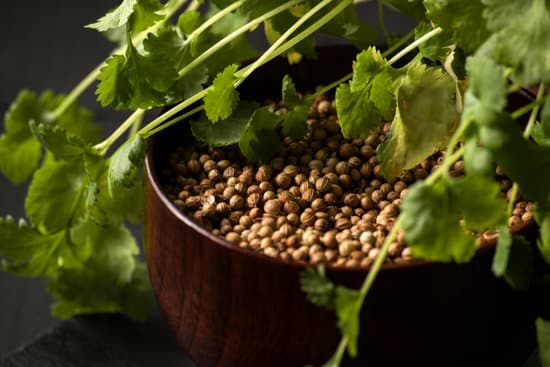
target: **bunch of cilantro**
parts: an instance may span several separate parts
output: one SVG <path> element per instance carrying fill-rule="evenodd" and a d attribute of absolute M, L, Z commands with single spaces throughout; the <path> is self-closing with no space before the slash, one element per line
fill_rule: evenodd
<path fill-rule="evenodd" d="M 27 220 L 0 219 L 0 255 L 4 269 L 24 276 L 45 277 L 55 300 L 53 314 L 62 317 L 95 312 L 123 312 L 138 318 L 145 314 L 150 292 L 144 265 L 137 260 L 138 246 L 126 226 L 140 211 L 134 199 L 140 195 L 139 171 L 148 137 L 180 121 L 190 121 L 194 137 L 212 146 L 237 145 L 250 161 L 268 161 L 281 147 L 281 134 L 298 138 L 307 135 L 307 106 L 316 95 L 334 90 L 342 134 L 347 138 L 366 137 L 384 121 L 392 121 L 391 130 L 377 152 L 382 174 L 390 180 L 440 149 L 446 152 L 444 161 L 427 179 L 412 186 L 400 213 L 361 289 L 351 290 L 331 283 L 322 269 L 305 271 L 301 281 L 310 301 L 336 311 L 343 340 L 327 366 L 338 366 L 345 353 L 356 356 L 360 310 L 386 256 L 388 247 L 401 229 L 414 254 L 430 260 L 464 262 L 471 260 L 476 248 L 473 232 L 492 229 L 500 232 L 492 270 L 515 288 L 532 293 L 541 301 L 537 325 L 542 361 L 550 367 L 550 304 L 549 299 L 550 259 L 550 101 L 544 90 L 550 78 L 550 4 L 545 0 L 378 0 L 380 26 L 388 48 L 382 53 L 372 45 L 377 36 L 375 28 L 359 21 L 354 0 L 167 0 L 126 0 L 89 27 L 104 33 L 119 46 L 68 95 L 22 91 L 5 116 L 6 132 L 0 138 L 0 170 L 16 184 L 31 180 L 25 204 Z M 241 100 L 237 87 L 259 67 L 280 55 L 295 63 L 303 57 L 315 57 L 314 36 L 323 31 L 346 39 L 360 50 L 353 65 L 353 72 L 307 98 L 300 98 L 290 77 L 282 80 L 282 97 L 290 109 L 286 114 L 277 114 L 253 101 Z M 100 140 L 90 112 L 77 105 L 77 98 L 97 80 L 96 98 L 104 106 L 130 111 L 127 119 L 106 139 Z M 535 204 L 540 233 L 536 246 L 508 232 L 507 221 L 518 193 Z M 406 36 L 388 34 L 382 14 L 390 7 L 414 18 L 418 25 Z M 508 108 L 507 96 L 523 87 L 538 85 L 537 98 L 512 112 Z M 494 176 L 496 164 L 515 182 L 508 204 L 499 194 L 500 188 Z M 261 53 L 250 46 L 245 35 L 262 25 L 270 47 Z M 464 161 L 466 176 L 453 179 L 448 170 L 459 158 Z M 144 124 L 145 111 L 170 106 L 164 113 Z M 242 62 L 253 57 L 256 61 L 245 66 Z M 114 153 L 114 144 L 126 136 Z M 516 121 L 527 116 L 527 125 Z"/>

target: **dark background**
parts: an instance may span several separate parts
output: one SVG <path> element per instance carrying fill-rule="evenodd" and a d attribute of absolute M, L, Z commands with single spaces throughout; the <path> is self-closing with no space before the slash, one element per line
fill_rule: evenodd
<path fill-rule="evenodd" d="M 19 90 L 26 88 L 38 92 L 50 88 L 58 92 L 69 92 L 81 79 L 107 56 L 113 46 L 94 30 L 85 29 L 83 25 L 90 23 L 118 4 L 119 0 L 54 0 L 44 1 L 32 0 L 28 1 L 10 1 L 3 4 L 0 28 L 0 113 L 4 114 Z M 0 359 L 11 354 L 18 348 L 33 341 L 47 330 L 59 324 L 59 320 L 50 317 L 49 308 L 50 300 L 42 280 L 19 278 L 0 272 Z M 137 329 L 130 325 L 130 332 L 139 337 L 139 331 L 152 335 L 158 340 L 165 340 L 167 350 L 162 350 L 165 360 L 165 366 L 177 365 L 177 360 L 181 361 L 182 355 L 173 344 L 170 335 L 163 327 L 157 311 L 153 309 L 151 319 Z M 14 218 L 24 217 L 23 205 L 26 185 L 14 186 L 0 175 L 0 216 L 11 214 Z M 105 126 L 107 134 L 125 115 L 108 109 L 101 109 L 95 101 L 92 89 L 81 97 L 81 102 L 96 113 L 96 120 Z M 390 29 L 397 31 L 407 30 L 411 25 L 411 21 L 389 14 Z M 377 11 L 369 4 L 364 4 L 360 15 L 371 22 Z M 105 333 L 117 334 L 113 329 L 109 329 L 110 319 L 101 319 L 93 322 Z M 332 43 L 333 39 L 322 39 L 323 43 Z M 143 360 L 139 365 L 155 365 Z M 256 40 L 257 45 L 264 44 Z M 157 345 L 157 352 L 162 353 Z"/>

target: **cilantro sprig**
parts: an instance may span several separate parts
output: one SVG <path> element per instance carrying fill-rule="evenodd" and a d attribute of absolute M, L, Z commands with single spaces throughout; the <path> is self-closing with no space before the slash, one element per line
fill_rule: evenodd
<path fill-rule="evenodd" d="M 195 138 L 212 146 L 237 145 L 248 160 L 268 162 L 281 146 L 282 135 L 300 139 L 309 133 L 306 122 L 309 104 L 318 94 L 334 92 L 342 135 L 348 138 L 363 138 L 385 121 L 392 121 L 391 128 L 377 153 L 382 175 L 391 180 L 437 151 L 445 151 L 443 163 L 423 181 L 412 185 L 401 212 L 359 291 L 332 284 L 322 269 L 305 271 L 301 281 L 310 301 L 335 311 L 343 338 L 328 366 L 338 366 L 347 350 L 352 357 L 358 354 L 359 315 L 369 291 L 382 266 L 390 244 L 400 230 L 415 255 L 434 261 L 467 262 L 476 251 L 474 232 L 497 229 L 500 233 L 493 265 L 494 274 L 503 278 L 513 287 L 536 294 L 548 291 L 550 254 L 550 98 L 544 96 L 548 81 L 550 14 L 545 0 L 476 0 L 465 3 L 457 0 L 378 0 L 378 21 L 388 48 L 383 53 L 372 44 L 376 38 L 373 26 L 360 22 L 353 0 L 215 0 L 208 2 L 193 0 L 123 0 L 121 4 L 89 26 L 119 43 L 116 49 L 67 95 L 21 91 L 5 116 L 5 132 L 0 138 L 0 171 L 17 185 L 30 180 L 25 206 L 27 219 L 0 218 L 0 255 L 4 269 L 21 275 L 45 277 L 56 302 L 52 312 L 61 317 L 94 312 L 123 312 L 138 318 L 147 312 L 148 284 L 144 265 L 137 258 L 139 249 L 127 225 L 138 218 L 135 197 L 141 195 L 140 172 L 147 137 L 187 119 Z M 335 34 L 360 48 L 352 72 L 308 97 L 301 97 L 289 76 L 282 80 L 281 94 L 289 112 L 280 114 L 240 97 L 239 86 L 261 66 L 282 55 L 292 62 L 315 56 L 314 35 L 323 32 Z M 90 112 L 77 104 L 78 97 L 96 81 L 99 104 L 130 111 L 127 119 L 102 141 Z M 536 220 L 541 230 L 536 247 L 508 232 L 506 220 L 519 193 L 536 204 Z M 402 38 L 393 36 L 383 22 L 386 6 L 409 15 L 418 21 L 418 26 Z M 536 324 L 543 362 L 550 365 L 547 351 L 550 304 L 543 304 Z M 508 94 L 536 83 L 539 91 L 534 101 L 509 112 Z M 496 164 L 514 181 L 508 204 L 498 195 L 499 187 L 494 176 Z M 247 34 L 263 24 L 269 47 L 260 53 L 248 43 Z M 461 178 L 450 177 L 449 168 L 459 159 L 463 160 L 466 174 Z M 145 121 L 146 111 L 163 106 L 165 111 L 151 121 Z M 525 125 L 517 122 L 522 116 L 529 116 Z M 533 270 L 538 263 L 546 264 L 546 268 Z M 255 61 L 245 65 L 244 61 L 255 57 Z"/>

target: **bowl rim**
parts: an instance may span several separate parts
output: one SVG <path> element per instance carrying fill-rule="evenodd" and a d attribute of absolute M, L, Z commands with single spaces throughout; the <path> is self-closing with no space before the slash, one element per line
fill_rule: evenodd
<path fill-rule="evenodd" d="M 308 268 L 316 267 L 321 264 L 312 264 L 301 261 L 289 260 L 284 260 L 278 257 L 272 257 L 247 249 L 242 248 L 222 238 L 215 235 L 183 213 L 168 199 L 161 189 L 158 178 L 154 165 L 155 145 L 159 137 L 155 135 L 148 140 L 144 169 L 145 177 L 148 181 L 154 193 L 173 216 L 177 218 L 181 223 L 217 245 L 243 256 L 249 256 L 257 260 L 270 262 L 275 265 L 292 267 L 292 268 L 304 270 Z M 444 265 L 461 264 L 454 262 L 438 262 L 424 259 L 415 258 L 400 262 L 387 262 L 383 264 L 380 270 L 384 271 L 402 269 L 409 269 L 421 266 L 439 266 Z M 352 266 L 337 266 L 324 263 L 325 269 L 331 272 L 346 273 L 360 272 L 365 274 L 369 271 L 371 267 Z M 497 238 L 494 237 L 488 240 L 482 239 L 481 243 L 477 243 L 476 253 L 489 250 L 495 247 Z M 511 233 L 517 233 L 523 231 L 534 224 L 533 220 L 522 223 L 509 229 Z"/>

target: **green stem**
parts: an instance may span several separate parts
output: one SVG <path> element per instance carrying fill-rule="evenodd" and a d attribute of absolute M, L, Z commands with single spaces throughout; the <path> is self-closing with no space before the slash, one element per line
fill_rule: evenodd
<path fill-rule="evenodd" d="M 335 353 L 329 362 L 325 366 L 329 365 L 330 366 L 340 366 L 343 357 L 347 347 L 348 341 L 347 337 L 342 336 L 342 337 L 337 348 Z"/>
<path fill-rule="evenodd" d="M 341 3 L 297 36 L 286 42 L 279 48 L 272 53 L 264 62 L 264 64 L 281 55 L 309 36 L 331 20 L 351 3 L 351 0 L 346 1 Z M 177 105 L 154 120 L 140 130 L 139 134 L 146 136 L 152 130 L 194 103 L 197 102 L 203 98 L 211 87 L 210 86 Z M 242 75 L 250 69 L 254 69 L 252 64 L 236 72 L 237 81 L 234 83 L 242 83 Z"/>
<path fill-rule="evenodd" d="M 409 39 L 413 37 L 415 33 L 413 28 L 413 30 L 409 31 L 407 34 L 402 37 L 394 44 L 382 53 L 382 56 L 385 58 L 394 52 L 406 43 Z"/>
<path fill-rule="evenodd" d="M 386 45 L 388 46 L 391 44 L 390 35 L 386 27 L 385 21 L 384 18 L 384 4 L 382 0 L 377 0 L 378 19 L 379 25 L 383 35 Z"/>
<path fill-rule="evenodd" d="M 228 14 L 235 10 L 243 4 L 244 0 L 239 1 L 235 2 L 223 9 L 218 12 L 208 19 L 189 35 L 187 39 L 183 42 L 186 44 L 196 37 L 201 34 L 207 29 Z"/>
<path fill-rule="evenodd" d="M 530 103 L 519 108 L 511 113 L 511 118 L 516 119 L 532 111 L 534 108 L 539 107 L 544 104 L 544 99 L 540 99 L 539 101 L 538 97 L 536 100 Z"/>
<path fill-rule="evenodd" d="M 333 0 L 324 0 L 312 8 L 306 13 L 280 36 L 257 60 L 253 63 L 251 67 L 246 69 L 242 74 L 239 81 L 236 82 L 236 87 L 256 70 L 259 66 L 264 64 L 266 60 L 268 60 L 272 53 L 273 53 L 300 27 L 307 21 L 314 16 L 324 7 L 330 4 Z"/>
<path fill-rule="evenodd" d="M 201 105 L 181 115 L 176 117 L 169 121 L 162 124 L 162 125 L 158 126 L 155 128 L 150 130 L 142 135 L 145 139 L 171 126 L 180 121 L 188 118 L 204 109 L 204 104 Z"/>
<path fill-rule="evenodd" d="M 305 0 L 292 0 L 281 5 L 244 25 L 231 33 L 222 39 L 180 70 L 178 74 L 180 78 L 188 73 L 226 45 L 238 37 L 252 29 L 253 29 L 263 22 L 288 9 L 304 1 Z"/>
<path fill-rule="evenodd" d="M 393 64 L 399 60 L 404 56 L 415 49 L 420 45 L 439 34 L 443 31 L 439 26 L 416 40 L 403 49 L 391 58 L 388 62 L 389 66 Z"/>
<path fill-rule="evenodd" d="M 142 120 L 145 111 L 141 109 L 138 109 L 131 114 L 109 137 L 102 142 L 94 146 L 94 149 L 98 151 L 102 155 L 104 155 L 114 142 L 121 136 L 130 128 L 137 122 Z"/>
<path fill-rule="evenodd" d="M 105 63 L 105 59 L 91 71 L 69 94 L 57 108 L 49 113 L 46 117 L 49 121 L 54 121 L 68 109 L 80 96 L 84 91 L 92 85 L 99 75 L 101 70 Z M 166 17 L 162 20 L 156 23 L 147 29 L 141 32 L 133 38 L 133 43 L 136 44 L 142 43 L 148 35 L 155 32 L 169 19 L 173 16 L 186 1 L 187 0 L 175 0 L 172 6 L 166 8 L 165 11 Z M 121 46 L 112 51 L 109 56 L 122 53 L 126 46 Z M 199 6 L 198 2 L 195 0 L 188 6 L 190 7 Z"/>
<path fill-rule="evenodd" d="M 464 153 L 464 146 L 458 148 L 455 152 L 450 155 L 445 157 L 444 162 L 425 180 L 426 184 L 431 185 L 435 183 L 435 181 L 447 173 L 449 167 L 459 159 L 461 158 Z"/>
<path fill-rule="evenodd" d="M 285 43 L 269 56 L 265 61 L 266 63 L 279 56 L 285 53 L 310 36 L 330 21 L 353 2 L 352 0 L 345 0 L 336 6 L 329 12 L 319 19 L 314 23 L 299 34 L 290 40 Z M 236 76 L 241 76 L 240 72 L 245 72 L 246 68 L 238 72 Z"/>

